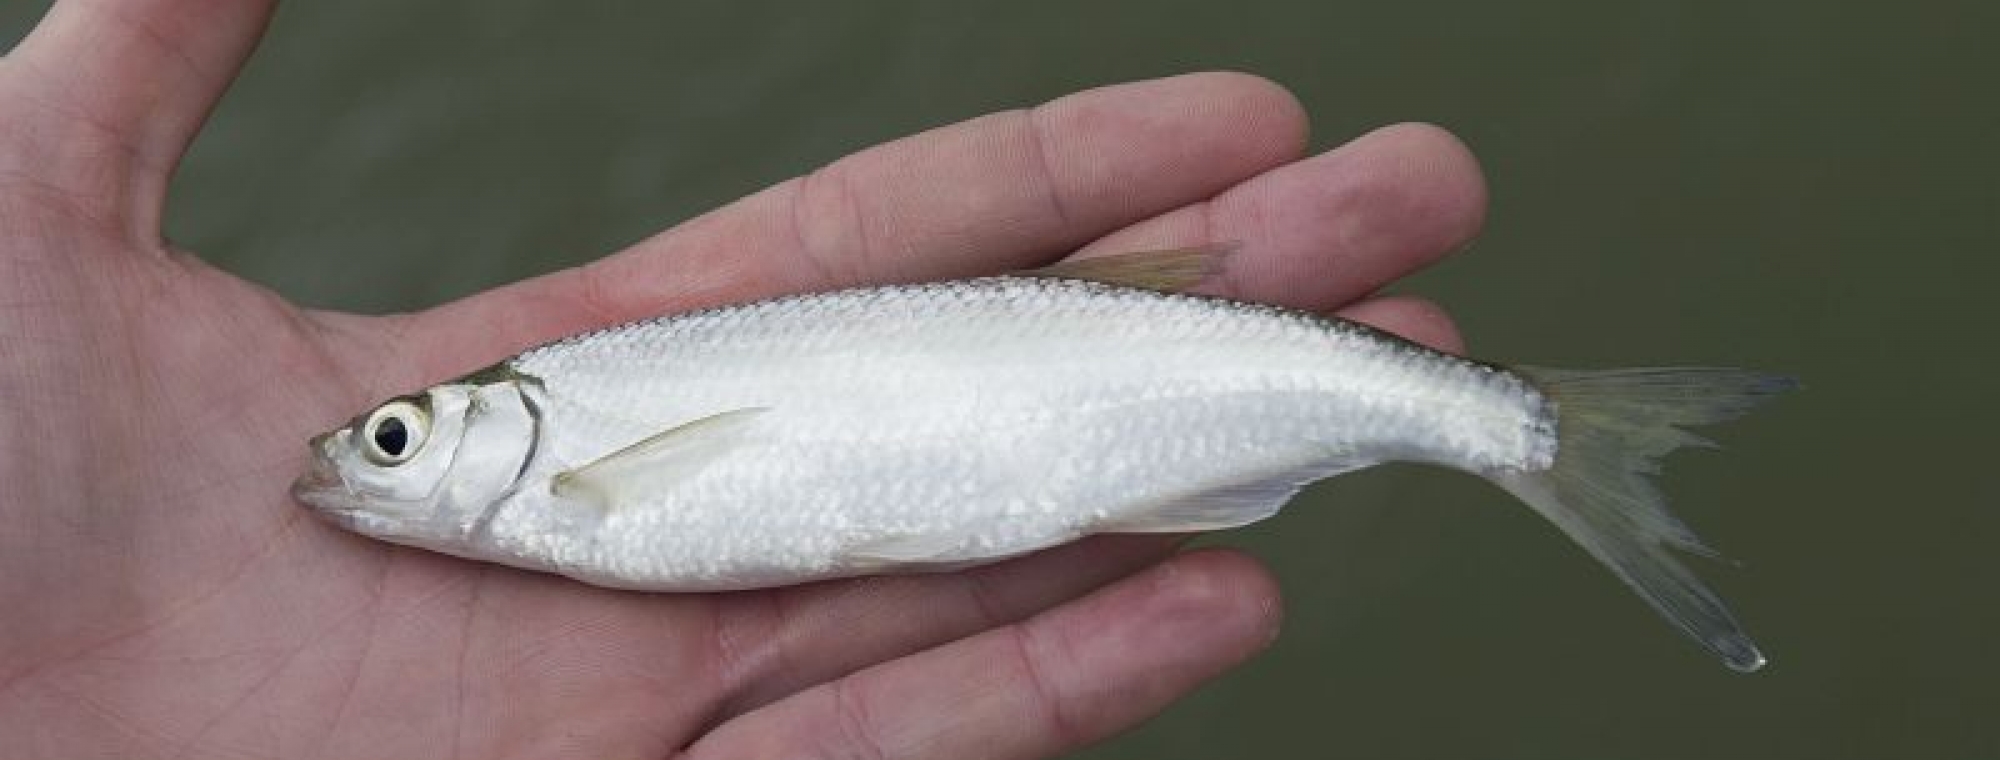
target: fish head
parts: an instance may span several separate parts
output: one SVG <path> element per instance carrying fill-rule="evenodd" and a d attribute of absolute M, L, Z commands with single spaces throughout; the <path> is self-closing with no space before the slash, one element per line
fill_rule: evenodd
<path fill-rule="evenodd" d="M 324 518 L 351 531 L 386 540 L 464 556 L 480 556 L 473 538 L 487 514 L 513 489 L 534 446 L 537 424 L 531 403 L 518 382 L 509 380 L 482 385 L 449 383 L 433 387 L 420 394 L 392 399 L 355 418 L 349 425 L 312 438 L 309 469 L 293 484 L 293 496 Z"/>

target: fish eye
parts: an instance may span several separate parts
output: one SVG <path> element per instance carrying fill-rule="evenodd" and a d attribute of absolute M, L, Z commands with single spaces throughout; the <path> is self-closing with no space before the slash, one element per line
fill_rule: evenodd
<path fill-rule="evenodd" d="M 371 414 L 364 423 L 360 432 L 363 452 L 367 459 L 379 465 L 394 466 L 408 461 L 424 444 L 428 431 L 428 416 L 424 409 L 413 403 L 399 400 L 384 405 Z"/>

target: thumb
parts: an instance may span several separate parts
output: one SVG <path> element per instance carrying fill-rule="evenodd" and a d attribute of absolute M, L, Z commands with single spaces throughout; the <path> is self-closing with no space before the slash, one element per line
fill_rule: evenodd
<path fill-rule="evenodd" d="M 192 139 L 261 36 L 271 14 L 273 0 L 58 0 L 32 33 L 9 55 L 8 92 L 12 101 L 37 104 L 13 133 L 26 144 L 18 155 L 32 157 L 38 178 L 95 207 L 87 210 L 122 222 L 136 239 L 156 243 L 168 180 Z"/>

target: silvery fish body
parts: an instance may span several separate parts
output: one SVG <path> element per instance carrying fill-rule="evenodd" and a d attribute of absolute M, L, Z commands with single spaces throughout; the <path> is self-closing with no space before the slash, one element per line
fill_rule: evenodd
<path fill-rule="evenodd" d="M 1582 472 L 1605 457 L 1579 463 L 1575 477 L 1632 481 L 1645 491 L 1638 467 L 1681 442 L 1672 426 L 1730 417 L 1776 386 L 1768 377 L 1724 369 L 1549 374 L 1545 381 L 1427 349 L 1357 324 L 1265 306 L 1056 277 L 1010 276 L 796 296 L 632 323 L 538 347 L 481 373 L 390 403 L 315 442 L 315 467 L 298 485 L 299 497 L 342 526 L 383 539 L 633 590 L 700 591 L 743 589 L 870 573 L 951 568 L 993 561 L 1104 532 L 1188 532 L 1233 527 L 1273 515 L 1302 484 L 1385 461 L 1426 461 L 1491 478 L 1552 518 L 1683 628 L 1741 669 L 1763 661 L 1720 604 L 1664 548 L 1699 546 L 1658 502 L 1602 505 L 1560 472 L 1570 425 L 1619 430 L 1614 404 L 1664 403 L 1632 395 L 1633 382 L 1709 394 L 1673 419 L 1639 420 L 1645 438 L 1615 473 Z M 1574 387 L 1578 415 L 1604 410 L 1607 421 L 1569 416 L 1561 389 Z M 1653 524 L 1614 524 L 1605 515 L 1647 517 Z"/>
<path fill-rule="evenodd" d="M 1470 468 L 1546 465 L 1554 444 L 1544 400 L 1517 378 L 1354 327 L 1263 308 L 1052 279 L 997 278 L 911 288 L 848 291 L 636 324 L 531 351 L 507 366 L 530 383 L 544 431 L 525 483 L 538 485 L 666 429 L 721 414 L 740 414 L 714 450 L 674 454 L 699 459 L 698 465 L 616 494 L 611 503 L 580 503 L 561 489 L 522 487 L 491 518 L 481 535 L 500 555 L 544 556 L 550 568 L 604 584 L 652 589 L 730 589 L 878 571 L 897 563 L 954 563 L 1011 556 L 1106 530 L 1202 530 L 1250 521 L 1282 503 L 1283 494 L 1264 493 L 1390 458 L 1418 458 Z"/>

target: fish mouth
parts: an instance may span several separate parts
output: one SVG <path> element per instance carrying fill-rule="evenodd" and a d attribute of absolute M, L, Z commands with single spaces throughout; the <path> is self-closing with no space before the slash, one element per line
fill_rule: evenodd
<path fill-rule="evenodd" d="M 352 496 L 337 476 L 329 478 L 317 473 L 308 473 L 295 481 L 291 487 L 291 494 L 296 501 L 313 508 L 326 511 L 347 511 L 339 496 Z"/>
<path fill-rule="evenodd" d="M 363 509 L 355 499 L 355 495 L 337 475 L 322 468 L 316 459 L 313 469 L 296 480 L 290 489 L 293 498 L 308 509 L 314 516 L 330 524 L 352 531 L 360 531 Z"/>
<path fill-rule="evenodd" d="M 344 512 L 353 510 L 348 503 L 354 495 L 329 458 L 324 455 L 324 446 L 330 435 L 322 435 L 312 439 L 308 470 L 295 481 L 289 491 L 295 500 L 317 510 L 328 512 Z"/>

